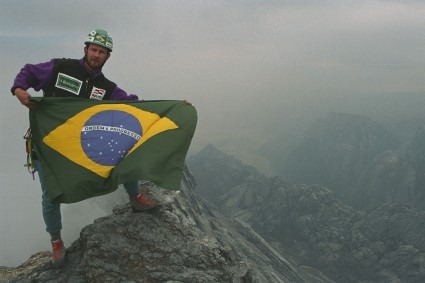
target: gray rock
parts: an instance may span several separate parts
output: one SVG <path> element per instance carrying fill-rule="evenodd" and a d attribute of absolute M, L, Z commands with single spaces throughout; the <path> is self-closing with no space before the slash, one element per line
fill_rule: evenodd
<path fill-rule="evenodd" d="M 80 237 L 67 250 L 67 264 L 60 269 L 53 269 L 50 263 L 50 252 L 44 252 L 34 255 L 26 262 L 16 268 L 0 267 L 0 282 L 171 282 L 303 282 L 302 277 L 293 266 L 248 226 L 225 217 L 198 198 L 193 191 L 195 180 L 186 168 L 182 190 L 178 192 L 170 192 L 154 187 L 164 204 L 161 209 L 150 213 L 133 213 L 129 205 L 125 204 L 114 207 L 113 214 L 98 219 L 81 230 Z"/>
<path fill-rule="evenodd" d="M 317 282 L 320 274 L 337 282 L 425 282 L 425 238 L 425 212 L 407 205 L 391 204 L 383 204 L 366 211 L 360 211 L 343 204 L 330 189 L 317 185 L 292 185 L 277 177 L 268 178 L 256 172 L 252 172 L 252 168 L 244 165 L 213 147 L 210 146 L 203 151 L 189 159 L 188 164 L 193 168 L 193 172 L 200 184 L 200 194 L 209 197 L 201 190 L 210 189 L 221 182 L 222 173 L 227 179 L 235 181 L 229 186 L 223 186 L 221 195 L 211 199 L 222 211 L 227 212 L 230 217 L 246 223 L 284 256 L 296 264 L 298 272 L 303 274 L 307 281 Z M 307 277 L 312 274 L 316 274 L 314 280 Z M 207 168 L 214 168 L 214 172 L 209 172 Z M 308 269 L 308 273 L 301 273 Z"/>
<path fill-rule="evenodd" d="M 371 207 L 383 201 L 381 195 L 385 196 L 386 186 L 393 183 L 378 179 L 384 173 L 394 172 L 396 166 L 399 171 L 403 160 L 395 160 L 396 164 L 388 163 L 391 158 L 380 157 L 384 152 L 395 150 L 401 146 L 401 142 L 399 138 L 388 130 L 382 125 L 365 116 L 342 113 L 329 113 L 326 118 L 319 120 L 308 130 L 303 138 L 289 154 L 287 159 L 281 161 L 283 165 L 281 167 L 282 176 L 284 176 L 293 183 L 321 184 L 335 192 L 338 198 L 351 205 L 358 208 Z M 398 175 L 392 179 L 398 184 Z M 389 200 L 392 196 L 386 196 Z"/>

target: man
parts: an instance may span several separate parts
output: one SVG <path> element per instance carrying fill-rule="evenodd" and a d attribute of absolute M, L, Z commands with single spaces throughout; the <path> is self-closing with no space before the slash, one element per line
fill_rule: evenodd
<path fill-rule="evenodd" d="M 85 42 L 84 52 L 85 56 L 81 59 L 53 59 L 49 62 L 37 64 L 26 64 L 17 75 L 10 91 L 14 94 L 22 104 L 30 109 L 37 109 L 37 104 L 30 100 L 31 96 L 26 90 L 32 88 L 36 91 L 43 90 L 43 95 L 47 97 L 63 97 L 72 96 L 80 98 L 106 100 L 138 100 L 137 95 L 129 95 L 114 83 L 105 78 L 101 71 L 103 66 L 110 57 L 113 47 L 113 42 L 109 33 L 101 29 L 97 29 L 90 32 Z M 47 232 L 50 233 L 53 249 L 52 262 L 55 267 L 61 267 L 65 261 L 65 248 L 61 236 L 62 225 L 61 220 L 60 204 L 52 203 L 44 183 L 43 169 L 39 160 L 34 160 L 35 169 L 38 173 L 42 190 L 42 210 Z M 129 196 L 131 206 L 135 212 L 144 211 L 158 207 L 159 203 L 149 191 L 145 190 L 139 192 L 138 181 L 128 183 L 123 185 Z"/>

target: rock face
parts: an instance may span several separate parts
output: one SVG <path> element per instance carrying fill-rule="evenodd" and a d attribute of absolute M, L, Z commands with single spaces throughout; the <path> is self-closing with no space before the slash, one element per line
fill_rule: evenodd
<path fill-rule="evenodd" d="M 409 135 L 399 135 L 393 134 L 383 126 L 364 116 L 338 113 L 331 113 L 326 118 L 315 123 L 294 149 L 287 153 L 287 158 L 279 160 L 280 164 L 276 164 L 282 175 L 292 183 L 298 183 L 319 184 L 332 190 L 344 202 L 359 209 L 369 209 L 382 203 L 395 203 L 411 205 L 420 209 L 425 209 L 425 129 L 423 125 Z M 417 125 L 418 121 L 411 121 L 410 127 Z"/>
<path fill-rule="evenodd" d="M 281 252 L 287 258 L 308 269 L 312 267 L 320 271 L 327 277 L 337 282 L 425 282 L 425 249 L 423 236 L 425 232 L 425 212 L 405 205 L 389 204 L 381 205 L 366 211 L 359 211 L 342 203 L 330 189 L 317 185 L 292 185 L 279 178 L 267 178 L 234 158 L 223 153 L 211 145 L 189 159 L 188 163 L 199 183 L 200 194 L 208 198 L 209 192 L 202 191 L 219 189 L 220 195 L 210 199 L 232 218 L 247 223 L 271 245 Z M 224 186 L 222 176 L 229 181 L 230 186 Z"/>
<path fill-rule="evenodd" d="M 186 168 L 182 190 L 178 193 L 161 191 L 159 188 L 155 188 L 164 205 L 160 210 L 149 213 L 133 213 L 128 205 L 115 206 L 113 214 L 96 220 L 81 231 L 80 238 L 67 249 L 67 264 L 59 269 L 53 269 L 50 262 L 50 252 L 42 252 L 34 255 L 26 262 L 16 268 L 0 267 L 0 282 L 173 282 L 304 282 L 305 280 L 297 270 L 247 225 L 228 219 L 207 205 L 194 194 L 195 181 Z M 314 275 L 301 272 L 310 278 L 314 278 Z"/>
<path fill-rule="evenodd" d="M 414 129 L 421 120 L 403 121 L 397 126 L 390 126 L 397 123 L 389 123 L 388 128 L 364 116 L 340 113 L 330 113 L 327 117 L 314 123 L 302 137 L 298 137 L 291 148 L 287 145 L 285 150 L 279 148 L 279 140 L 282 141 L 282 137 L 269 144 L 268 155 L 273 157 L 269 159 L 277 169 L 278 174 L 292 183 L 320 184 L 332 190 L 345 203 L 359 209 L 369 209 L 382 203 L 399 203 L 411 205 L 420 208 L 425 208 L 425 195 L 423 191 L 425 180 L 424 176 L 425 168 L 423 149 L 425 144 L 423 127 L 415 133 Z"/>
<path fill-rule="evenodd" d="M 360 207 L 364 203 L 360 198 L 367 190 L 363 190 L 365 183 L 364 175 L 373 168 L 370 164 L 376 164 L 376 158 L 386 151 L 398 148 L 400 144 L 397 138 L 382 126 L 367 117 L 342 113 L 330 113 L 325 119 L 317 121 L 310 129 L 298 145 L 283 163 L 282 174 L 292 183 L 320 184 L 334 191 L 339 198 L 347 203 Z"/>

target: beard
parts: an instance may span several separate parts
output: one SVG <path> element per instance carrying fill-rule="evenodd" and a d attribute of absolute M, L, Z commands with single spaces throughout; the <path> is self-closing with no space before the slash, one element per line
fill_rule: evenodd
<path fill-rule="evenodd" d="M 86 56 L 86 62 L 88 66 L 92 69 L 96 70 L 97 69 L 101 69 L 104 65 L 106 61 L 107 60 L 103 60 L 90 58 Z"/>
<path fill-rule="evenodd" d="M 102 68 L 106 62 L 107 58 L 104 59 L 104 60 L 93 58 L 94 57 L 89 57 L 86 51 L 85 52 L 85 61 L 88 66 L 89 67 L 93 70 L 98 70 L 102 69 Z"/>

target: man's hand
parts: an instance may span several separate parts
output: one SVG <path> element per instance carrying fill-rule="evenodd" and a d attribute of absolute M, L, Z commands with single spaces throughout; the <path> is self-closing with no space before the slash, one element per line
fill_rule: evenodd
<path fill-rule="evenodd" d="M 17 97 L 21 104 L 29 108 L 30 109 L 36 109 L 37 107 L 37 103 L 32 101 L 30 101 L 31 97 L 31 95 L 25 90 L 21 88 L 16 88 L 14 93 L 16 97 Z"/>

